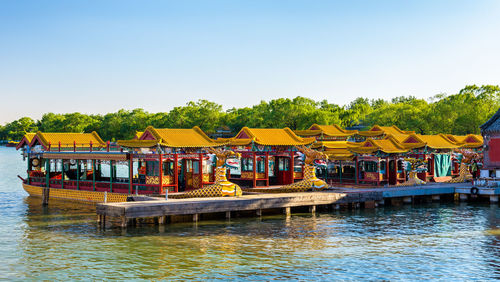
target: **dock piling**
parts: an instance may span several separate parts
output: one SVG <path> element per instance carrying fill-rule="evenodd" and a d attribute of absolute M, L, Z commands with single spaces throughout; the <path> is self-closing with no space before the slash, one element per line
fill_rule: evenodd
<path fill-rule="evenodd" d="M 231 219 L 231 211 L 226 211 L 226 219 L 229 220 Z"/>
<path fill-rule="evenodd" d="M 166 216 L 160 216 L 158 219 L 159 226 L 160 225 L 165 225 L 166 223 Z"/>
<path fill-rule="evenodd" d="M 193 214 L 193 222 L 198 222 L 199 218 L 199 214 Z"/>
<path fill-rule="evenodd" d="M 105 226 L 106 216 L 104 215 L 98 215 L 97 218 L 97 224 L 99 228 L 105 228 Z"/>
<path fill-rule="evenodd" d="M 290 217 L 291 215 L 291 207 L 285 207 L 284 212 L 286 216 L 286 217 Z"/>
<path fill-rule="evenodd" d="M 309 207 L 309 212 L 314 214 L 315 212 L 316 214 L 316 207 L 317 206 L 313 205 Z"/>
<path fill-rule="evenodd" d="M 127 217 L 123 216 L 121 216 L 121 226 L 122 228 L 126 228 L 127 226 Z"/>
<path fill-rule="evenodd" d="M 44 187 L 42 193 L 42 205 L 44 206 L 48 205 L 49 201 L 50 188 L 46 187 Z"/>

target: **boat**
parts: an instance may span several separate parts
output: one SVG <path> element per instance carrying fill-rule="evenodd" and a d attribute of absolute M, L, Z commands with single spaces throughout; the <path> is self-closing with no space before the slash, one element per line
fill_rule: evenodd
<path fill-rule="evenodd" d="M 435 181 L 447 181 L 460 173 L 457 150 L 466 148 L 482 155 L 483 137 L 470 134 L 465 136 L 445 135 L 421 135 L 394 127 L 373 126 L 369 131 L 344 130 L 337 126 L 327 126 L 313 125 L 310 129 L 295 132 L 288 128 L 279 129 L 243 127 L 234 137 L 212 139 L 197 126 L 186 129 L 156 128 L 150 126 L 135 135 L 132 140 L 103 141 L 97 133 L 53 133 L 39 132 L 26 134 L 17 145 L 27 163 L 27 176 L 21 177 L 24 189 L 31 195 L 42 196 L 48 193 L 49 197 L 89 202 L 122 202 L 135 195 L 144 195 L 158 197 L 173 196 L 182 193 L 204 196 L 210 195 L 190 192 L 214 186 L 222 172 L 216 165 L 216 154 L 210 153 L 215 148 L 236 153 L 239 159 L 228 159 L 224 166 L 228 181 L 239 185 L 243 188 L 263 188 L 291 186 L 306 179 L 306 173 L 312 176 L 312 168 L 304 166 L 304 154 L 298 149 L 307 146 L 321 152 L 329 158 L 311 162 L 318 177 L 331 185 L 343 184 L 380 186 L 385 185 L 404 185 L 408 180 L 408 174 L 404 164 L 408 158 L 423 160 L 428 164 L 428 169 L 413 174 L 424 182 Z"/>
<path fill-rule="evenodd" d="M 39 132 L 25 136 L 17 146 L 27 162 L 27 177 L 21 177 L 24 190 L 33 196 L 42 196 L 46 190 L 50 198 L 55 198 L 95 203 L 100 202 L 122 202 L 135 195 L 160 196 L 164 197 L 168 193 L 184 192 L 197 189 L 215 182 L 215 165 L 209 154 L 202 149 L 210 147 L 219 147 L 226 144 L 209 138 L 197 127 L 190 129 L 156 129 L 149 126 L 139 139 L 118 141 L 114 146 L 109 142 L 104 142 L 96 132 L 88 133 L 49 133 Z"/>
<path fill-rule="evenodd" d="M 16 147 L 19 143 L 18 141 L 14 141 L 10 140 L 12 141 L 7 142 L 5 146 L 8 147 Z"/>

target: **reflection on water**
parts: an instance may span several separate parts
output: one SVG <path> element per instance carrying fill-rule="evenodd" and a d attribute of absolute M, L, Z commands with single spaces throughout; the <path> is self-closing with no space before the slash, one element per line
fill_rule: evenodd
<path fill-rule="evenodd" d="M 370 280 L 379 278 L 388 280 L 403 279 L 411 280 L 424 279 L 461 280 L 474 278 L 479 280 L 500 278 L 499 221 L 500 209 L 496 206 L 442 205 L 410 206 L 359 211 L 343 211 L 326 214 L 294 214 L 289 220 L 283 216 L 271 216 L 261 218 L 233 219 L 229 221 L 205 221 L 161 226 L 145 225 L 123 231 L 117 228 L 103 230 L 97 229 L 94 207 L 52 200 L 48 208 L 41 207 L 40 200 L 26 196 L 15 176 L 25 169 L 15 153 L 0 148 L 0 170 L 6 178 L 0 179 L 0 213 L 2 220 L 0 227 L 2 234 L 0 258 L 0 276 L 9 279 L 56 279 L 60 280 L 75 279 L 95 280 L 108 279 L 132 279 L 167 280 L 192 278 L 198 280 L 233 279 L 246 280 L 295 279 L 322 280 L 343 279 Z M 12 162 L 10 166 L 3 164 L 6 160 Z"/>

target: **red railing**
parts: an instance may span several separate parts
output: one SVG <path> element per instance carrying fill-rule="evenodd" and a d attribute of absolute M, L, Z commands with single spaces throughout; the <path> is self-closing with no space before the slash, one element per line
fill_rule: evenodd
<path fill-rule="evenodd" d="M 95 184 L 95 191 L 94 189 L 94 185 L 92 181 L 88 181 L 66 180 L 63 181 L 59 179 L 50 179 L 49 182 L 50 188 L 57 188 L 61 189 L 90 191 L 105 192 L 121 193 L 125 194 L 129 194 L 129 182 L 114 182 L 110 186 L 110 182 L 96 181 Z M 133 183 L 131 188 L 130 194 L 158 194 L 160 193 L 158 185 L 156 185 Z M 29 184 L 35 186 L 42 187 L 46 187 L 46 177 L 30 177 Z M 25 183 L 28 182 L 25 178 Z"/>

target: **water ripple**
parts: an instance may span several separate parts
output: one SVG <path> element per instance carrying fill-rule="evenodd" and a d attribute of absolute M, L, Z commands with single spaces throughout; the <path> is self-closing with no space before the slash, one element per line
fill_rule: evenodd
<path fill-rule="evenodd" d="M 449 281 L 478 280 L 494 280 L 500 278 L 500 249 L 499 206 L 447 205 L 434 204 L 360 211 L 342 211 L 315 215 L 299 214 L 287 219 L 281 216 L 273 216 L 225 221 L 207 221 L 169 225 L 161 228 L 146 225 L 139 228 L 99 230 L 95 223 L 95 212 L 92 206 L 69 204 L 55 201 L 47 208 L 41 207 L 39 199 L 27 197 L 15 175 L 22 175 L 25 168 L 17 152 L 11 149 L 0 148 L 0 193 L 0 214 L 2 218 L 0 248 L 0 277 L 10 280 L 101 280 L 106 279 L 129 280 L 255 280 L 259 281 L 278 280 L 444 280 Z"/>

